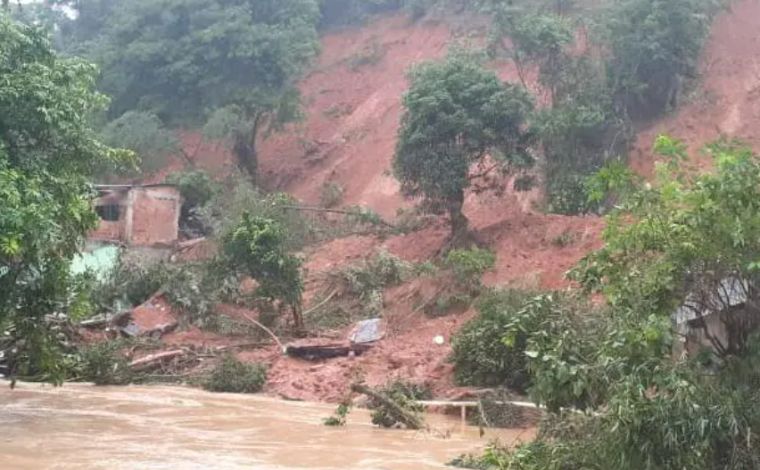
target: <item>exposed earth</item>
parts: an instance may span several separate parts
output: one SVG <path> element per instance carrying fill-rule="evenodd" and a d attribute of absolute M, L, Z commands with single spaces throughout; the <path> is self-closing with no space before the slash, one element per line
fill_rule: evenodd
<path fill-rule="evenodd" d="M 401 15 L 378 19 L 365 26 L 324 35 L 321 54 L 312 72 L 301 83 L 306 119 L 260 141 L 261 179 L 268 189 L 286 191 L 307 204 L 318 204 L 323 186 L 331 181 L 345 189 L 342 204 L 367 206 L 390 220 L 411 203 L 403 201 L 390 170 L 401 109 L 401 97 L 407 86 L 406 72 L 412 64 L 444 55 L 450 43 L 462 34 L 444 23 L 427 21 L 413 23 Z M 267 392 L 295 399 L 337 401 L 343 397 L 351 381 L 361 374 L 371 386 L 395 377 L 429 383 L 439 397 L 455 397 L 464 392 L 453 384 L 451 365 L 447 363 L 451 336 L 475 313 L 471 310 L 434 320 L 415 310 L 413 298 L 421 291 L 437 287 L 417 279 L 385 292 L 387 337 L 362 356 L 313 363 L 283 356 L 277 346 L 238 353 L 241 358 L 270 364 Z M 701 167 L 709 166 L 698 148 L 720 136 L 741 138 L 760 151 L 760 1 L 740 0 L 717 18 L 700 66 L 701 76 L 675 112 L 641 130 L 630 156 L 632 169 L 650 176 L 655 162 L 650 148 L 655 137 L 664 133 L 689 141 L 694 159 Z M 541 194 L 469 195 L 464 210 L 477 234 L 497 255 L 496 267 L 483 278 L 486 285 L 554 289 L 570 287 L 563 274 L 587 253 L 600 246 L 604 220 L 593 216 L 571 217 L 544 214 L 541 210 Z M 314 301 L 321 274 L 366 258 L 382 248 L 407 261 L 423 261 L 436 255 L 444 244 L 449 230 L 443 219 L 413 233 L 383 239 L 372 236 L 351 236 L 310 248 L 306 254 L 306 309 Z M 193 155 L 199 165 L 221 175 L 235 164 L 224 146 L 201 141 L 198 133 L 186 132 L 182 138 L 187 153 Z M 164 340 L 171 345 L 225 345 L 229 339 L 196 330 L 171 332 Z M 508 64 L 496 64 L 503 79 L 515 78 Z M 442 334 L 445 344 L 436 346 L 432 339 Z M 349 329 L 330 333 L 330 337 L 347 335 Z"/>

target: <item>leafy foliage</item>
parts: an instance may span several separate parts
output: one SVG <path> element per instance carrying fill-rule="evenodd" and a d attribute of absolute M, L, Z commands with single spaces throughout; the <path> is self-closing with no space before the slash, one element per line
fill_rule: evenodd
<path fill-rule="evenodd" d="M 315 230 L 303 216 L 300 212 L 291 209 L 297 205 L 297 201 L 291 196 L 283 193 L 263 193 L 241 174 L 235 174 L 222 184 L 230 190 L 225 191 L 215 191 L 212 198 L 202 207 L 198 211 L 198 217 L 204 227 L 209 227 L 212 233 L 219 235 L 229 232 L 242 218 L 244 213 L 248 213 L 252 216 L 272 219 L 283 227 L 285 247 L 289 250 L 297 250 L 316 240 Z"/>
<path fill-rule="evenodd" d="M 533 160 L 529 150 L 530 136 L 523 128 L 533 105 L 529 95 L 522 87 L 502 83 L 494 73 L 483 68 L 473 56 L 463 53 L 454 53 L 441 62 L 430 62 L 417 66 L 410 74 L 411 85 L 403 100 L 404 109 L 394 163 L 394 172 L 407 196 L 421 196 L 429 205 L 446 209 L 451 217 L 453 238 L 461 238 L 467 231 L 467 219 L 462 213 L 465 190 L 472 188 L 485 190 L 494 187 L 494 176 L 514 165 L 521 167 L 529 165 Z"/>
<path fill-rule="evenodd" d="M 222 236 L 223 263 L 250 276 L 259 283 L 258 291 L 260 295 L 273 301 L 279 300 L 292 309 L 295 330 L 303 330 L 303 319 L 301 315 L 301 299 L 303 288 L 300 269 L 301 259 L 287 253 L 284 246 L 285 235 L 282 227 L 276 221 L 260 217 L 253 217 L 249 214 L 244 214 L 238 225 Z"/>
<path fill-rule="evenodd" d="M 397 10 L 401 9 L 405 4 L 410 2 L 407 0 L 320 0 L 320 11 L 321 15 L 320 28 L 327 29 L 349 26 L 363 23 L 370 15 Z"/>
<path fill-rule="evenodd" d="M 693 78 L 696 72 L 697 60 L 708 35 L 711 18 L 721 2 L 714 0 L 688 0 L 673 2 L 654 0 L 625 0 L 611 3 L 607 16 L 603 24 L 603 30 L 611 53 L 609 68 L 615 95 L 633 117 L 652 117 L 676 105 L 684 79 Z"/>
<path fill-rule="evenodd" d="M 456 249 L 449 251 L 445 259 L 445 266 L 451 268 L 458 282 L 463 285 L 468 287 L 473 285 L 476 287 L 480 285 L 480 279 L 483 274 L 494 266 L 496 259 L 495 254 L 488 250 L 475 247 L 468 249 Z"/>
<path fill-rule="evenodd" d="M 410 413 L 417 414 L 424 412 L 423 407 L 415 402 L 421 400 L 428 400 L 432 398 L 431 391 L 426 387 L 418 384 L 398 380 L 390 382 L 375 391 L 388 398 Z M 386 428 L 391 428 L 400 424 L 397 420 L 393 412 L 387 410 L 384 404 L 372 398 L 368 404 L 368 407 L 373 410 L 371 417 L 373 424 Z"/>
<path fill-rule="evenodd" d="M 358 298 L 361 304 L 363 315 L 368 318 L 379 317 L 382 313 L 384 305 L 383 290 L 388 287 L 400 284 L 409 276 L 413 269 L 412 265 L 385 251 L 380 251 L 372 257 L 360 263 L 346 267 L 337 273 L 339 283 L 345 286 L 347 293 Z"/>
<path fill-rule="evenodd" d="M 755 204 L 760 176 L 760 160 L 750 151 L 735 144 L 719 143 L 710 147 L 716 162 L 714 173 L 699 174 L 683 164 L 684 144 L 662 136 L 655 147 L 671 161 L 660 165 L 656 182 L 631 191 L 628 181 L 604 235 L 606 246 L 585 259 L 573 274 L 588 290 L 602 293 L 610 306 L 608 314 L 583 316 L 556 309 L 546 296 L 537 298 L 519 313 L 503 340 L 508 345 L 518 338 L 513 332 L 526 333 L 525 354 L 532 384 L 530 391 L 533 399 L 555 410 L 564 405 L 596 409 L 594 414 L 560 413 L 553 422 L 545 423 L 537 441 L 512 451 L 491 450 L 481 462 L 489 468 L 550 469 L 609 468 L 640 469 L 692 469 L 706 470 L 755 468 L 760 460 L 753 430 L 760 422 L 756 408 L 758 376 L 752 365 L 758 355 L 757 326 L 752 289 L 739 309 L 703 311 L 727 322 L 726 343 L 710 341 L 704 345 L 712 359 L 704 362 L 704 354 L 690 360 L 673 358 L 675 310 L 680 305 L 688 305 L 691 299 L 715 298 L 726 275 L 742 280 L 737 285 L 753 286 L 755 250 L 752 237 L 744 237 L 745 230 L 752 230 L 760 212 Z"/>
<path fill-rule="evenodd" d="M 513 321 L 515 316 L 530 297 L 530 293 L 513 290 L 496 291 L 486 296 L 477 304 L 479 315 L 466 324 L 453 338 L 451 359 L 454 364 L 456 381 L 462 385 L 481 386 L 505 386 L 523 392 L 529 384 L 525 353 L 526 339 L 524 334 L 516 334 L 509 345 L 502 341 Z"/>
<path fill-rule="evenodd" d="M 335 414 L 323 420 L 324 424 L 327 426 L 345 426 L 347 417 L 351 408 L 351 404 L 342 403 L 338 405 Z"/>
<path fill-rule="evenodd" d="M 83 349 L 81 353 L 80 365 L 81 371 L 81 379 L 95 383 L 97 385 L 122 385 L 129 384 L 133 378 L 133 374 L 128 366 L 128 362 L 121 351 L 124 347 L 123 343 L 119 341 L 105 341 L 88 346 Z"/>
<path fill-rule="evenodd" d="M 87 49 L 103 68 L 102 88 L 114 97 L 109 115 L 117 116 L 132 110 L 150 111 L 170 124 L 196 123 L 210 117 L 209 129 L 217 131 L 217 136 L 229 138 L 240 165 L 253 178 L 257 172 L 256 140 L 264 130 L 274 128 L 298 116 L 299 97 L 294 85 L 295 79 L 316 53 L 318 45 L 316 31 L 319 12 L 316 0 L 253 0 L 217 1 L 177 0 L 115 2 L 88 0 L 67 3 L 81 14 L 64 27 L 73 48 Z"/>
<path fill-rule="evenodd" d="M 107 104 L 107 99 L 94 91 L 95 66 L 75 59 L 63 59 L 55 55 L 43 33 L 37 28 L 19 25 L 0 13 L 0 107 L 3 111 L 0 117 L 0 328 L 5 329 L 12 325 L 17 338 L 24 338 L 23 348 L 28 361 L 19 366 L 46 374 L 53 380 L 61 379 L 62 363 L 56 360 L 57 342 L 49 333 L 45 317 L 55 313 L 71 313 L 79 310 L 76 304 L 82 297 L 76 293 L 78 287 L 69 271 L 70 261 L 79 248 L 87 231 L 94 227 L 97 218 L 88 202 L 92 192 L 86 178 L 100 161 L 118 161 L 130 158 L 129 152 L 113 150 L 97 140 L 89 125 L 89 116 Z"/>
<path fill-rule="evenodd" d="M 760 160 L 747 148 L 731 142 L 719 142 L 709 147 L 716 164 L 716 172 L 700 175 L 678 164 L 686 159 L 685 146 L 676 140 L 661 135 L 654 147 L 669 160 L 658 166 L 656 184 L 646 186 L 619 202 L 619 209 L 611 213 L 604 237 L 606 247 L 587 257 L 573 275 L 588 288 L 604 293 L 611 303 L 631 313 L 669 318 L 678 306 L 687 301 L 697 318 L 726 308 L 728 298 L 710 300 L 727 279 L 737 279 L 737 295 L 745 298 L 746 308 L 735 315 L 728 315 L 722 320 L 729 332 L 727 340 L 713 342 L 720 355 L 742 354 L 749 335 L 757 325 L 754 295 L 757 273 L 755 260 L 760 258 L 760 246 L 750 234 L 760 230 L 760 215 L 754 207 L 760 179 Z"/>
<path fill-rule="evenodd" d="M 196 169 L 179 173 L 173 173 L 167 178 L 166 182 L 177 186 L 183 199 L 180 221 L 180 230 L 184 233 L 194 235 L 208 235 L 212 230 L 203 218 L 203 210 L 221 191 L 220 185 L 209 176 L 205 171 Z"/>
<path fill-rule="evenodd" d="M 261 391 L 266 381 L 266 368 L 260 364 L 250 364 L 242 362 L 231 355 L 226 355 L 213 370 L 204 385 L 204 389 L 215 392 L 236 393 L 256 393 Z"/>
<path fill-rule="evenodd" d="M 148 112 L 129 111 L 107 124 L 101 131 L 103 141 L 112 146 L 132 150 L 138 158 L 137 164 L 142 172 L 149 174 L 164 167 L 167 163 L 168 157 L 179 150 L 179 144 L 171 132 L 165 128 L 160 120 L 155 114 Z M 100 172 L 106 174 L 106 168 Z M 121 168 L 122 172 L 129 169 Z"/>

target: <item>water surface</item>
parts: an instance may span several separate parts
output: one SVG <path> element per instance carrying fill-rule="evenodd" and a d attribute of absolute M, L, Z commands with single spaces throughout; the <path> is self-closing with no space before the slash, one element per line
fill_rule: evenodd
<path fill-rule="evenodd" d="M 36 384 L 21 384 L 13 391 L 0 381 L 0 468 L 7 469 L 270 469 L 288 470 L 303 469 L 335 470 L 356 469 L 379 470 L 418 470 L 447 468 L 442 464 L 463 453 L 479 451 L 495 436 L 479 437 L 477 428 L 463 428 L 457 419 L 439 415 L 428 416 L 428 422 L 435 428 L 435 433 L 378 429 L 369 424 L 369 414 L 363 410 L 353 410 L 347 426 L 339 428 L 324 427 L 321 420 L 332 413 L 334 406 L 300 402 L 289 402 L 261 396 L 213 394 L 190 388 L 157 386 L 99 387 L 76 384 L 57 388 Z M 498 437 L 504 442 L 530 439 L 530 431 L 502 431 Z"/>

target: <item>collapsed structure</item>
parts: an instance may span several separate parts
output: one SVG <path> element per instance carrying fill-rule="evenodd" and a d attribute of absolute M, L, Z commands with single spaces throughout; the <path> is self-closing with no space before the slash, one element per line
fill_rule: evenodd
<path fill-rule="evenodd" d="M 176 186 L 167 184 L 156 184 L 154 185 L 97 185 L 98 197 L 94 200 L 95 209 L 100 218 L 99 226 L 88 237 L 90 241 L 122 244 L 129 247 L 144 247 L 167 248 L 173 247 L 178 242 L 182 199 L 179 190 Z"/>

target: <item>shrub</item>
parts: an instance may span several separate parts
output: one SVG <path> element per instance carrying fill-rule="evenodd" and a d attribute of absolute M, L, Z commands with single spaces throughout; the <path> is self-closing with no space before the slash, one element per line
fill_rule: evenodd
<path fill-rule="evenodd" d="M 185 172 L 172 174 L 167 178 L 167 182 L 177 186 L 183 198 L 183 202 L 181 210 L 180 228 L 183 233 L 193 237 L 201 236 L 210 234 L 212 228 L 206 225 L 200 215 L 200 209 L 210 202 L 220 189 L 217 183 L 205 172 L 201 170 L 194 170 Z"/>
<path fill-rule="evenodd" d="M 345 288 L 348 293 L 360 299 L 368 317 L 381 315 L 383 307 L 383 290 L 388 287 L 400 284 L 412 271 L 412 265 L 385 251 L 381 250 L 373 257 L 358 264 L 344 268 L 337 275 L 339 281 Z"/>
<path fill-rule="evenodd" d="M 285 246 L 288 250 L 297 250 L 303 248 L 306 244 L 315 241 L 315 230 L 301 212 L 292 209 L 299 204 L 292 196 L 282 193 L 262 194 L 249 180 L 239 173 L 229 178 L 225 185 L 231 190 L 216 192 L 214 196 L 205 207 L 199 210 L 198 216 L 205 226 L 210 227 L 212 232 L 216 234 L 223 234 L 231 230 L 242 218 L 244 213 L 248 213 L 253 217 L 261 217 L 274 220 L 284 228 Z"/>
<path fill-rule="evenodd" d="M 468 249 L 456 249 L 449 252 L 444 260 L 447 267 L 451 268 L 458 282 L 463 286 L 476 288 L 480 286 L 480 279 L 483 274 L 494 266 L 496 259 L 494 253 L 488 250 L 475 247 Z"/>
<path fill-rule="evenodd" d="M 527 292 L 513 290 L 497 291 L 488 295 L 478 303 L 479 314 L 462 328 L 454 337 L 452 343 L 452 359 L 455 369 L 455 378 L 459 384 L 475 386 L 506 386 L 518 391 L 525 391 L 530 382 L 526 364 L 525 351 L 526 337 L 517 338 L 510 347 L 503 341 L 514 314 L 522 308 L 531 295 Z"/>
<path fill-rule="evenodd" d="M 327 426 L 345 426 L 348 415 L 350 411 L 350 404 L 341 403 L 337 408 L 333 415 L 323 420 L 323 423 Z"/>
<path fill-rule="evenodd" d="M 321 187 L 320 198 L 320 206 L 327 208 L 332 208 L 338 206 L 343 201 L 344 189 L 339 183 L 333 182 L 327 182 Z"/>
<path fill-rule="evenodd" d="M 177 186 L 184 200 L 184 204 L 191 208 L 197 208 L 205 205 L 212 199 L 218 190 L 218 186 L 206 172 L 202 170 L 194 170 L 177 173 L 174 173 L 167 178 L 166 182 Z"/>
<path fill-rule="evenodd" d="M 110 310 L 120 310 L 126 303 L 127 307 L 140 305 L 147 300 L 162 287 L 163 287 L 172 275 L 172 267 L 165 263 L 157 263 L 140 265 L 136 263 L 127 261 L 122 258 L 106 278 L 99 282 L 92 290 L 92 301 L 97 311 Z"/>
<path fill-rule="evenodd" d="M 432 394 L 429 388 L 425 386 L 400 380 L 395 380 L 376 390 L 381 394 L 385 396 L 397 404 L 404 409 L 414 414 L 423 412 L 423 407 L 415 402 L 421 400 L 428 400 L 432 398 Z M 373 410 L 371 417 L 373 424 L 383 427 L 388 428 L 394 427 L 399 424 L 393 413 L 386 408 L 384 404 L 375 399 L 370 399 L 368 407 Z"/>
<path fill-rule="evenodd" d="M 119 341 L 106 341 L 85 347 L 80 354 L 80 362 L 81 378 L 85 381 L 89 381 L 99 385 L 122 385 L 130 383 L 134 377 L 128 366 L 128 362 L 121 352 L 124 346 L 123 342 Z"/>
<path fill-rule="evenodd" d="M 260 364 L 249 364 L 242 362 L 231 355 L 226 355 L 211 373 L 204 385 L 204 389 L 215 392 L 240 393 L 256 393 L 261 391 L 266 381 L 266 368 Z"/>

